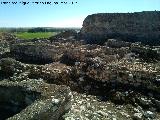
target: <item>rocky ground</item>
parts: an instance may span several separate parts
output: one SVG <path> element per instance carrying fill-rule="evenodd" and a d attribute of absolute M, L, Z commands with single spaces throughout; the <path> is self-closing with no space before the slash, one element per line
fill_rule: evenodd
<path fill-rule="evenodd" d="M 94 96 L 90 95 L 82 94 L 76 92 L 72 92 L 73 96 L 73 101 L 71 110 L 66 114 L 62 117 L 65 118 L 67 120 L 134 120 L 132 119 L 137 120 L 159 120 L 160 116 L 160 114 L 157 113 L 159 112 L 154 112 L 149 110 L 145 110 L 140 106 L 134 106 L 130 104 L 121 104 L 123 105 L 114 104 L 113 102 L 109 101 L 103 101 L 101 100 L 101 96 Z"/>
<path fill-rule="evenodd" d="M 28 41 L 18 40 L 10 34 L 1 34 L 0 41 L 1 46 L 0 49 L 0 88 L 2 92 L 5 88 L 12 88 L 11 91 L 15 87 L 16 91 L 24 91 L 23 96 L 21 92 L 16 94 L 24 97 L 18 98 L 14 94 L 10 97 L 5 96 L 4 91 L 1 95 L 0 106 L 0 117 L 4 115 L 3 110 L 10 111 L 14 114 L 5 118 L 22 120 L 22 118 L 28 120 L 33 119 L 40 120 L 38 119 L 45 120 L 46 119 L 51 120 L 55 119 L 74 120 L 132 120 L 160 120 L 160 46 L 150 46 L 139 43 L 133 43 L 121 41 L 114 39 L 110 39 L 103 45 L 95 45 L 86 44 L 81 40 L 76 41 L 77 34 L 72 31 L 63 33 L 57 36 L 46 39 L 36 39 Z M 40 104 L 40 112 L 36 113 L 36 111 L 31 111 L 31 108 L 37 109 Z M 33 97 L 34 91 L 39 93 L 38 97 Z M 24 101 L 20 100 L 23 98 L 27 99 Z M 13 109 L 7 106 L 14 106 Z M 34 115 L 28 115 L 32 112 Z M 4 118 L 0 118 L 0 120 L 3 120 Z M 8 99 L 12 99 L 9 102 Z"/>

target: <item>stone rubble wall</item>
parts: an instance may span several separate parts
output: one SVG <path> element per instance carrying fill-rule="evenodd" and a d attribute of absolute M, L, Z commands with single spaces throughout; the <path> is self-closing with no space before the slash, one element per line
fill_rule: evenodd
<path fill-rule="evenodd" d="M 16 44 L 12 45 L 10 49 L 11 49 L 11 53 L 13 54 L 16 59 L 24 61 L 31 61 L 36 63 L 37 62 L 38 64 L 38 61 L 41 61 L 45 63 L 45 62 L 48 63 L 55 61 L 55 59 L 54 59 L 58 52 L 57 53 L 56 48 L 51 45 L 39 44 L 26 43 L 22 43 L 20 44 Z"/>

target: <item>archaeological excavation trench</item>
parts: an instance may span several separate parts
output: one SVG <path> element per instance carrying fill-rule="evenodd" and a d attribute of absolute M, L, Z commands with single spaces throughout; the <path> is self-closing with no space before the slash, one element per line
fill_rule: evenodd
<path fill-rule="evenodd" d="M 67 87 L 63 86 L 49 85 L 44 83 L 33 81 L 13 82 L 1 81 L 0 84 L 0 120 L 30 120 L 32 119 L 37 120 L 41 120 L 48 119 L 46 120 L 53 119 L 58 119 L 69 109 L 71 104 L 70 100 L 71 96 L 69 95 L 70 91 Z"/>
<path fill-rule="evenodd" d="M 69 89 L 67 93 L 64 88 L 63 92 L 57 91 L 57 96 L 53 93 L 55 86 L 58 85 L 58 89 L 63 89 L 62 85 L 69 86 L 71 90 L 80 93 L 84 93 L 88 95 L 92 95 L 96 96 L 101 101 L 111 101 L 118 105 L 124 105 L 131 104 L 134 106 L 141 106 L 144 110 L 149 110 L 153 107 L 156 112 L 160 111 L 160 100 L 159 83 L 158 73 L 152 71 L 155 71 L 155 66 L 149 63 L 145 64 L 142 62 L 136 62 L 132 61 L 125 56 L 131 55 L 135 56 L 129 48 L 132 44 L 123 42 L 124 49 L 123 47 L 114 48 L 115 40 L 110 40 L 108 45 L 113 46 L 109 48 L 107 46 L 91 45 L 81 45 L 70 43 L 65 43 L 61 44 L 57 43 L 50 45 L 46 44 L 28 43 L 12 44 L 10 51 L 12 58 L 5 57 L 0 60 L 0 72 L 3 73 L 4 80 L 1 82 L 6 81 L 5 85 L 2 84 L 0 87 L 1 91 L 0 98 L 4 98 L 0 102 L 0 107 L 1 109 L 0 116 L 3 116 L 2 120 L 8 118 L 12 120 L 12 117 L 17 118 L 20 116 L 29 117 L 28 119 L 32 118 L 37 119 L 42 119 L 48 116 L 48 119 L 52 118 L 57 119 L 62 116 L 65 112 L 71 108 L 70 106 L 71 102 L 69 95 Z M 31 108 L 34 108 L 33 115 L 29 116 L 24 116 L 25 113 L 30 114 L 26 111 L 32 111 Z M 45 86 L 53 86 L 52 90 L 50 90 L 45 93 Z M 42 106 L 41 110 L 37 109 L 40 111 L 36 116 L 36 110 L 39 105 Z M 54 102 L 60 101 L 61 97 L 66 99 L 59 104 Z M 34 82 L 41 82 L 41 85 L 33 84 L 31 83 Z M 146 48 L 141 50 L 141 54 L 145 53 Z M 11 84 L 8 89 L 7 84 L 10 80 Z M 29 83 L 23 83 L 23 81 L 32 81 L 29 85 Z M 46 98 L 46 97 L 49 93 L 49 103 Z M 49 112 L 53 105 L 55 109 L 51 109 L 54 111 Z M 55 95 L 56 99 L 51 98 Z M 151 56 L 146 53 L 145 56 Z M 43 111 L 43 109 L 47 109 L 47 111 Z M 131 58 L 136 60 L 138 58 Z M 134 50 L 134 47 L 130 48 Z M 118 42 L 116 40 L 116 45 Z M 148 70 L 144 70 L 144 68 Z M 58 116 L 57 118 L 54 116 Z M 54 114 L 50 113 L 53 112 Z"/>
<path fill-rule="evenodd" d="M 28 91 L 21 87 L 17 86 L 12 86 L 10 87 L 6 86 L 2 86 L 1 84 L 0 89 L 0 118 L 2 120 L 4 120 L 14 115 L 19 113 L 20 111 L 24 109 L 31 104 L 38 98 L 39 95 L 40 94 L 33 91 Z"/>
<path fill-rule="evenodd" d="M 116 28 L 119 35 L 119 32 L 127 32 L 121 37 L 128 35 L 128 37 L 132 37 L 133 33 L 139 37 L 147 37 L 149 41 L 152 36 L 148 36 L 143 27 L 142 29 L 144 34 L 138 34 L 137 32 L 140 23 L 135 24 L 136 26 L 133 32 L 130 28 L 134 22 L 130 21 L 129 14 L 115 14 L 115 16 L 122 15 L 122 19 L 126 19 L 127 24 L 129 28 L 123 29 L 124 24 L 123 20 L 113 21 L 114 15 L 110 14 L 100 14 L 87 17 L 79 34 L 88 41 L 85 42 L 73 39 L 73 34 L 71 38 L 66 33 L 46 40 L 30 41 L 22 41 L 20 42 L 16 41 L 11 44 L 9 50 L 3 49 L 0 56 L 0 120 L 58 120 L 74 106 L 81 109 L 81 106 L 72 105 L 73 99 L 72 93 L 75 93 L 87 96 L 91 95 L 98 98 L 99 103 L 105 103 L 109 102 L 117 106 L 127 106 L 131 105 L 133 109 L 140 108 L 135 112 L 142 113 L 148 111 L 149 114 L 159 114 L 160 110 L 160 48 L 157 46 L 150 46 L 141 43 L 133 43 L 127 40 L 126 41 L 120 41 L 119 37 L 114 39 L 108 39 L 109 34 L 110 32 L 114 34 Z M 95 43 L 93 39 L 97 40 L 101 39 L 101 36 L 106 39 L 105 44 L 101 45 L 93 44 L 86 44 L 86 42 Z M 105 30 L 108 30 L 108 18 L 110 18 L 112 23 L 107 36 Z M 150 13 L 134 13 L 138 18 L 141 14 L 150 15 Z M 150 24 L 147 28 L 150 33 L 151 28 L 154 24 Z M 150 16 L 157 16 L 159 12 L 154 12 L 156 13 Z M 120 29 L 114 27 L 115 22 Z M 154 32 L 156 33 L 155 39 L 157 39 L 158 32 Z M 100 116 L 105 113 L 101 110 Z M 89 105 L 89 108 L 93 107 L 94 112 L 94 106 Z M 155 25 L 159 23 L 156 19 Z M 84 102 L 78 101 L 79 104 Z M 104 108 L 108 105 L 106 105 L 101 108 Z M 62 38 L 66 36 L 69 38 Z"/>

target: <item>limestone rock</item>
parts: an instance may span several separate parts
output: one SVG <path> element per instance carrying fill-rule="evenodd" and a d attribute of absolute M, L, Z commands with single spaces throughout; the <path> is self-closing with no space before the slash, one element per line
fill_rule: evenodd
<path fill-rule="evenodd" d="M 143 11 L 145 12 L 125 13 L 103 13 L 95 14 L 87 16 L 83 23 L 83 26 L 80 33 L 83 39 L 84 38 L 87 42 L 88 43 L 95 43 L 100 44 L 104 43 L 107 39 L 111 38 L 118 38 L 125 41 L 132 41 L 130 42 L 140 41 L 146 44 L 152 44 L 156 45 L 160 43 L 159 39 L 160 31 L 159 33 L 160 16 L 160 12 L 158 11 Z"/>

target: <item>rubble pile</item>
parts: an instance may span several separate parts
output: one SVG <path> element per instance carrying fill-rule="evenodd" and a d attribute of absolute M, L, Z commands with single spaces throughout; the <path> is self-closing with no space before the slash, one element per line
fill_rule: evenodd
<path fill-rule="evenodd" d="M 9 41 L 7 42 L 15 41 L 17 39 L 16 36 L 10 33 L 6 32 L 2 32 L 1 34 L 0 32 L 0 41 Z"/>
<path fill-rule="evenodd" d="M 127 42 L 116 39 L 109 39 L 104 45 L 90 44 L 84 44 L 84 42 L 76 40 L 73 36 L 63 38 L 63 34 L 62 34 L 57 38 L 53 38 L 43 39 L 36 39 L 29 41 L 21 41 L 17 40 L 9 46 L 9 57 L 3 52 L 0 61 L 0 94 L 1 99 L 0 102 L 0 116 L 5 117 L 2 119 L 24 119 L 47 120 L 52 119 L 56 120 L 60 119 L 71 120 L 69 119 L 91 120 L 89 119 L 98 120 L 142 120 L 159 120 L 160 114 L 160 46 L 151 46 L 136 42 L 136 43 Z M 8 111 L 8 113 L 3 115 L 3 111 Z"/>
<path fill-rule="evenodd" d="M 14 35 L 7 33 L 0 33 L 0 59 L 1 57 L 4 53 L 10 52 L 8 51 L 10 50 L 9 47 L 10 42 L 16 39 Z"/>
<path fill-rule="evenodd" d="M 64 64 L 57 63 L 53 63 L 53 64 L 46 65 L 42 66 L 43 65 L 35 66 L 32 68 L 30 70 L 29 78 L 39 78 L 44 79 L 45 82 L 52 84 L 67 84 L 71 78 L 70 77 L 71 71 L 71 67 L 67 66 Z"/>
<path fill-rule="evenodd" d="M 160 116 L 160 115 L 155 112 L 153 112 L 149 110 L 144 110 L 142 107 L 138 106 L 133 106 L 130 104 L 122 105 L 118 105 L 113 103 L 109 101 L 101 101 L 99 97 L 94 96 L 85 94 L 81 94 L 76 92 L 73 92 L 73 98 L 72 107 L 70 111 L 62 117 L 65 119 L 77 119 L 84 120 L 82 119 L 89 120 L 159 120 Z M 144 98 L 140 98 L 145 101 L 150 102 Z M 147 102 L 142 101 L 145 103 Z"/>
<path fill-rule="evenodd" d="M 131 45 L 131 43 L 118 40 L 120 41 L 115 40 L 117 39 L 108 39 L 108 41 L 106 43 L 108 47 L 117 48 L 126 47 L 130 47 Z"/>
<path fill-rule="evenodd" d="M 151 61 L 160 60 L 160 54 L 158 50 L 158 48 L 153 48 L 155 47 L 151 48 L 148 46 L 143 46 L 138 44 L 137 46 L 137 44 L 133 44 L 131 47 L 131 51 L 137 54 L 139 54 L 139 56 L 143 59 L 147 61 Z"/>
<path fill-rule="evenodd" d="M 83 43 L 76 41 L 72 43 L 73 42 L 64 42 L 64 40 L 61 41 L 63 41 L 62 43 L 58 42 L 52 43 L 48 41 L 46 42 L 43 41 L 45 40 L 37 40 L 39 41 L 29 42 L 25 42 L 12 44 L 10 48 L 10 52 L 15 59 L 21 61 L 28 63 L 41 64 L 45 64 L 59 61 L 64 52 L 66 51 L 74 48 L 78 45 Z"/>

